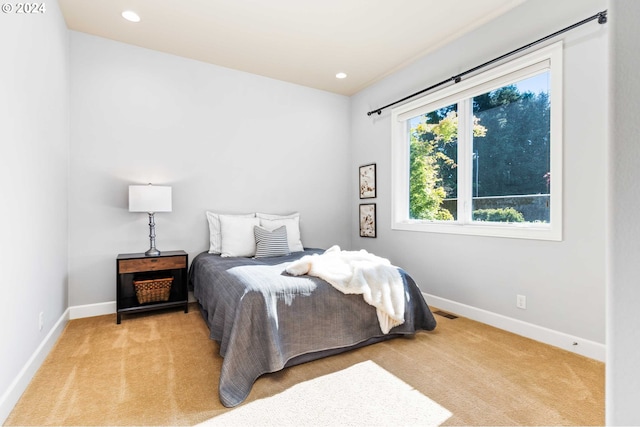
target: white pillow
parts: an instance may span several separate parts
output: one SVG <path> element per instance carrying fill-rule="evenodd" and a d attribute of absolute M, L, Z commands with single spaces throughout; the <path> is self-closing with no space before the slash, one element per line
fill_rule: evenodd
<path fill-rule="evenodd" d="M 250 257 L 255 255 L 256 251 L 256 245 L 254 233 L 254 227 L 259 226 L 260 220 L 254 217 L 241 217 L 233 215 L 219 215 L 221 235 L 221 257 Z"/>
<path fill-rule="evenodd" d="M 277 215 L 261 213 L 256 213 L 257 218 L 260 220 L 260 225 L 268 230 L 273 230 L 283 225 L 286 226 L 287 236 L 289 248 L 290 252 L 297 252 L 305 250 L 301 241 L 301 236 L 299 228 L 299 213 L 295 213 L 288 215 Z"/>
<path fill-rule="evenodd" d="M 221 232 L 219 216 L 222 214 L 206 211 L 206 215 L 208 222 L 209 226 L 210 238 L 210 247 L 208 252 L 214 254 L 219 254 L 222 252 L 221 247 Z M 232 216 L 248 218 L 255 218 L 254 212 L 249 214 L 235 215 L 227 215 Z"/>

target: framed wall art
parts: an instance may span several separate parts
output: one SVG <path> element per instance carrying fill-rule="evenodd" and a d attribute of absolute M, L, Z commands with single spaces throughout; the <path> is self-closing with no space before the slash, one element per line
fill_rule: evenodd
<path fill-rule="evenodd" d="M 376 238 L 376 203 L 369 203 L 367 204 L 359 204 L 359 219 L 360 237 L 369 237 Z"/>
<path fill-rule="evenodd" d="M 364 165 L 359 167 L 359 193 L 360 199 L 376 198 L 376 163 L 372 164 Z"/>

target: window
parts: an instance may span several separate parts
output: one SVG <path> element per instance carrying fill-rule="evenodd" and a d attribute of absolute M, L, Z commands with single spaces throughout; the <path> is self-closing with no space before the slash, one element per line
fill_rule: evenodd
<path fill-rule="evenodd" d="M 392 229 L 551 240 L 562 240 L 562 44 L 556 43 L 394 109 L 392 113 Z"/>

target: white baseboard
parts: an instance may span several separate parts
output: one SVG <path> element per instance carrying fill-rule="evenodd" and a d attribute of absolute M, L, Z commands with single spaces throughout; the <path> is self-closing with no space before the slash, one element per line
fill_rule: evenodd
<path fill-rule="evenodd" d="M 90 304 L 85 305 L 75 306 L 69 307 L 70 314 L 69 319 L 77 319 L 81 318 L 98 316 L 103 315 L 116 313 L 117 306 L 115 301 L 110 301 L 110 302 Z"/>
<path fill-rule="evenodd" d="M 52 328 L 5 392 L 0 398 L 0 424 L 2 426 L 27 387 L 35 374 L 42 364 L 62 333 L 69 319 L 69 308 L 62 315 Z"/>
<path fill-rule="evenodd" d="M 606 346 L 602 344 L 522 321 L 481 309 L 432 295 L 423 293 L 429 305 L 483 323 L 547 344 L 593 359 L 604 362 L 606 358 Z"/>
<path fill-rule="evenodd" d="M 111 301 L 109 302 L 99 303 L 76 306 L 69 307 L 70 314 L 69 319 L 76 319 L 116 313 L 117 308 L 116 301 Z M 197 300 L 193 296 L 192 292 L 189 292 L 188 297 L 188 302 L 196 302 Z"/>

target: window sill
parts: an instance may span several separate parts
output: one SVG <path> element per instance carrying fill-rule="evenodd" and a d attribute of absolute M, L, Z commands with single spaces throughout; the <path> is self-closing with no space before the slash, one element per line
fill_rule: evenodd
<path fill-rule="evenodd" d="M 463 224 L 455 222 L 448 223 L 443 221 L 433 221 L 409 220 L 405 221 L 393 222 L 391 228 L 395 230 L 440 233 L 466 235 L 537 240 L 562 241 L 562 230 L 558 228 L 554 228 L 547 224 L 517 223 L 500 223 L 490 224 L 475 222 L 476 223 Z"/>

